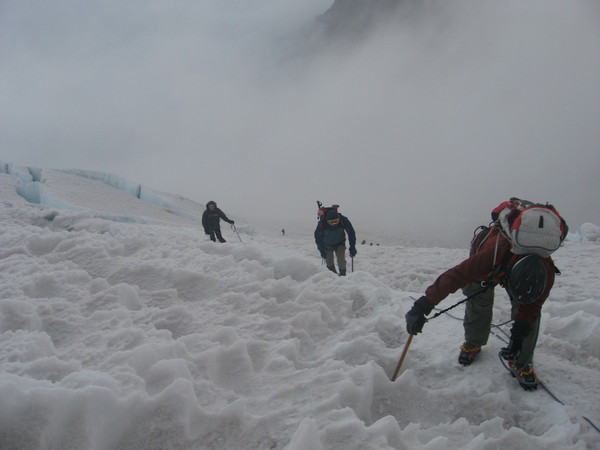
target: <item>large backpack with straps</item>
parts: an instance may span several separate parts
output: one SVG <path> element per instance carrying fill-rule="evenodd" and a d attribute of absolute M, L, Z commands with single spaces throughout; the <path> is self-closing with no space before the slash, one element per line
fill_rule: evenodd
<path fill-rule="evenodd" d="M 338 212 L 339 205 L 335 204 L 329 207 L 325 207 L 320 201 L 317 201 L 318 209 L 317 216 L 320 223 L 324 222 L 326 219 L 327 213 L 331 210 Z"/>
<path fill-rule="evenodd" d="M 554 207 L 548 203 L 542 204 L 519 199 L 515 197 L 497 206 L 491 213 L 492 220 L 496 223 L 512 244 L 512 253 L 519 255 L 530 254 L 535 254 L 544 258 L 548 257 L 561 246 L 568 232 L 568 227 L 566 222 Z"/>
<path fill-rule="evenodd" d="M 471 241 L 470 247 L 470 251 L 469 256 L 472 256 L 478 252 L 490 235 L 492 231 L 492 226 L 487 226 L 481 225 L 474 230 L 473 237 Z"/>

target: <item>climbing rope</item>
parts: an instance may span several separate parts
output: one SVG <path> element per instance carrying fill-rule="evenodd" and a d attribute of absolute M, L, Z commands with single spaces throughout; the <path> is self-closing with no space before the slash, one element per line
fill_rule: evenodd
<path fill-rule="evenodd" d="M 508 344 L 510 337 L 509 335 L 502 327 L 511 323 L 512 319 L 499 324 L 491 324 L 491 327 L 500 331 L 500 334 L 497 334 L 492 331 L 489 332 L 506 344 Z M 458 302 L 452 306 L 443 310 L 436 308 L 434 309 L 439 311 L 433 316 L 429 320 L 433 319 L 442 314 L 446 314 L 450 317 L 456 320 L 462 321 L 462 319 L 448 313 L 448 311 L 465 302 L 476 295 L 488 288 L 484 288 L 475 294 L 464 299 Z M 543 388 L 555 401 L 564 406 L 567 405 L 559 399 L 541 380 L 538 380 L 537 384 Z M 499 357 L 504 367 L 512 374 L 515 369 L 511 368 L 499 353 Z M 588 418 L 584 416 L 580 417 L 590 424 L 589 425 L 597 431 L 600 432 L 600 428 L 596 425 Z"/>

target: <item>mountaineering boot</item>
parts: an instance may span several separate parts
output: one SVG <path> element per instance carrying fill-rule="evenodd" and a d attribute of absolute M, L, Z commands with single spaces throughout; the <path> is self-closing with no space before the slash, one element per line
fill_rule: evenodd
<path fill-rule="evenodd" d="M 466 342 L 461 345 L 460 350 L 461 350 L 458 359 L 459 364 L 466 366 L 470 365 L 474 360 L 481 350 L 481 346 L 475 346 L 467 342 Z"/>
<path fill-rule="evenodd" d="M 511 368 L 511 372 L 512 376 L 516 378 L 522 388 L 526 390 L 537 390 L 537 387 L 539 380 L 533 368 L 532 364 L 528 364 L 524 366 L 519 369 L 513 368 L 513 364 L 512 361 L 509 361 L 509 367 Z"/>
<path fill-rule="evenodd" d="M 337 273 L 335 266 L 327 266 L 327 270 L 328 269 L 334 273 L 338 274 Z"/>
<path fill-rule="evenodd" d="M 339 275 L 342 276 L 346 276 L 346 269 L 339 269 Z"/>

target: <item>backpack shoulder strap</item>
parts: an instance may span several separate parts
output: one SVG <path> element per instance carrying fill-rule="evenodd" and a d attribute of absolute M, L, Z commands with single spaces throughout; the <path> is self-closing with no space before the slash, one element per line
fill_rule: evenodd
<path fill-rule="evenodd" d="M 492 267 L 488 276 L 487 283 L 493 284 L 497 284 L 496 280 L 504 278 L 504 277 L 513 263 L 519 258 L 519 255 L 514 254 L 511 250 L 507 251 L 500 261 L 498 263 L 498 252 L 500 237 L 503 233 L 498 229 L 495 234 L 494 256 L 493 260 Z"/>

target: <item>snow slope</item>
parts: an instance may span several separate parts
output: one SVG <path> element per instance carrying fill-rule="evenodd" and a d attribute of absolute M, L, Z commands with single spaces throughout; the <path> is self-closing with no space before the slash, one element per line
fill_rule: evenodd
<path fill-rule="evenodd" d="M 457 365 L 458 346 L 462 343 L 461 306 L 425 325 L 424 333 L 414 338 L 398 380 L 389 381 L 407 338 L 403 315 L 438 274 L 466 257 L 466 249 L 423 248 L 397 245 L 359 246 L 353 274 L 339 279 L 322 266 L 312 238 L 313 218 L 282 236 L 280 224 L 244 223 L 238 228 L 242 241 L 227 227 L 223 227 L 227 244 L 212 244 L 191 217 L 199 217 L 203 207 L 176 196 L 154 193 L 144 202 L 115 178 L 90 172 L 34 171 L 13 167 L 0 175 L 0 449 L 427 449 L 466 448 L 591 449 L 600 447 L 600 390 L 600 279 L 600 242 L 581 238 L 567 242 L 554 259 L 562 272 L 544 309 L 535 367 L 543 383 L 562 403 L 543 390 L 524 392 L 500 364 L 497 356 L 509 325 L 498 327 L 477 363 L 467 368 Z M 496 291 L 495 324 L 509 320 L 509 306 L 504 292 Z M 37 182 L 43 201 L 34 204 L 16 193 Z M 440 305 L 446 308 L 463 297 L 457 293 Z M 586 237 L 598 228 L 588 223 Z M 238 224 L 236 211 L 226 211 Z M 351 217 L 351 204 L 344 208 Z M 359 243 L 364 230 L 357 230 Z"/>

